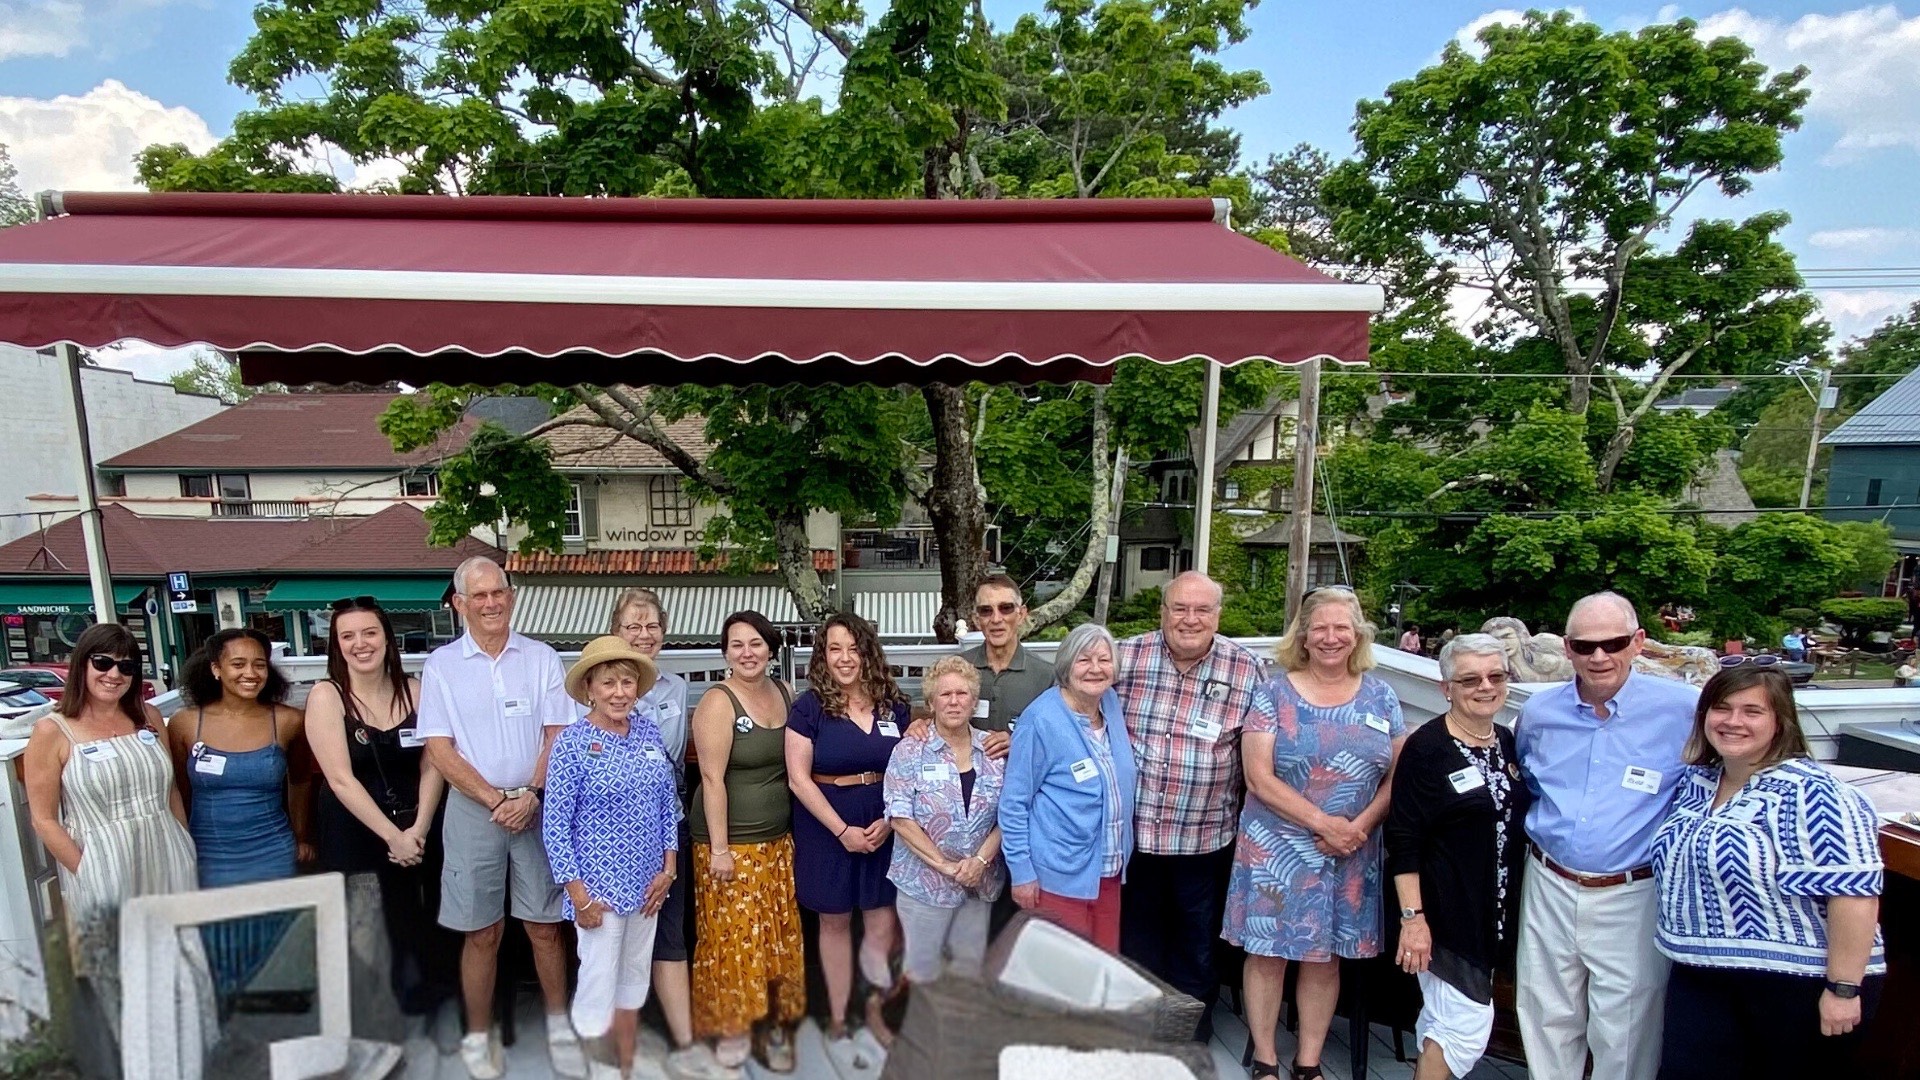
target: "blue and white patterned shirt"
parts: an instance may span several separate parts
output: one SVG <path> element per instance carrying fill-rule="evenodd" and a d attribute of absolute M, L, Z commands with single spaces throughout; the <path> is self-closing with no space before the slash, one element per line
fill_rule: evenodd
<path fill-rule="evenodd" d="M 578 879 L 615 914 L 629 915 L 641 908 L 648 883 L 666 866 L 667 852 L 676 851 L 680 811 L 673 764 L 651 717 L 635 713 L 627 736 L 614 735 L 582 718 L 559 734 L 550 754 L 541 833 L 556 884 Z M 564 900 L 564 916 L 575 916 L 570 896 Z"/>
<path fill-rule="evenodd" d="M 1088 738 L 1105 790 L 1105 803 L 1107 810 L 1104 822 L 1101 873 L 1102 878 L 1117 876 L 1124 867 L 1127 858 L 1125 830 L 1128 823 L 1123 820 L 1123 802 L 1118 788 L 1117 773 L 1109 737 L 1112 729 L 1107 725 L 1095 730 L 1087 718 L 1075 714 L 1076 718 L 1087 728 Z"/>
<path fill-rule="evenodd" d="M 959 861 L 975 854 L 996 828 L 1004 774 L 1004 763 L 990 759 L 984 750 L 985 730 L 972 729 L 972 764 L 975 774 L 970 802 L 965 800 L 953 748 L 935 732 L 924 739 L 901 739 L 891 754 L 883 786 L 887 817 L 912 819 L 945 856 Z M 970 897 L 991 901 L 998 896 L 1006 876 L 1004 860 L 997 854 L 992 858 L 978 888 L 970 892 L 928 865 L 896 836 L 888 877 L 901 892 L 931 907 L 954 908 Z"/>
<path fill-rule="evenodd" d="M 1809 759 L 1798 757 L 1760 771 L 1718 809 L 1711 806 L 1721 774 L 1718 768 L 1687 767 L 1679 785 L 1673 812 L 1657 833 L 1652 854 L 1660 901 L 1656 938 L 1659 951 L 1675 961 L 1707 967 L 1755 969 L 1824 977 L 1828 955 L 1827 897 L 1880 895 L 1885 874 L 1878 846 L 1878 823 L 1869 800 Z M 1886 972 L 1883 943 L 1877 928 L 1866 974 Z"/>

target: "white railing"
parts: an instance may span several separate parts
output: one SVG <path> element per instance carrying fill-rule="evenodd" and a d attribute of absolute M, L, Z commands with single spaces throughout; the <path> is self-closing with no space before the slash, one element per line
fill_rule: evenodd
<path fill-rule="evenodd" d="M 280 500 L 219 500 L 212 503 L 212 516 L 227 517 L 304 519 L 310 515 L 310 505 L 304 501 Z"/>

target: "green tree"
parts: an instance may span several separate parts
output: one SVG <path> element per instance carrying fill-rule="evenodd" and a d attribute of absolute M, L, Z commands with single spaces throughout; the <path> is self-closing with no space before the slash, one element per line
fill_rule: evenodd
<path fill-rule="evenodd" d="M 168 381 L 177 391 L 214 397 L 230 405 L 244 401 L 259 392 L 283 393 L 287 389 L 279 384 L 267 384 L 260 386 L 248 386 L 242 380 L 239 364 L 228 354 L 197 351 L 193 355 L 187 367 L 169 376 Z"/>
<path fill-rule="evenodd" d="M 1741 443 L 1741 477 L 1757 505 L 1775 507 L 1797 506 L 1804 473 L 1815 403 L 1812 395 L 1789 382 L 1789 391 L 1779 395 L 1759 415 Z M 1820 447 L 1817 453 L 1809 505 L 1822 505 L 1832 453 L 1831 447 Z M 1831 431 L 1855 411 L 1843 406 L 1822 415 L 1823 430 Z"/>
<path fill-rule="evenodd" d="M 1905 312 L 1891 317 L 1865 337 L 1841 347 L 1835 369 L 1839 408 L 1851 414 L 1891 388 L 1898 379 L 1920 367 L 1920 302 L 1916 302 Z"/>
<path fill-rule="evenodd" d="M 19 188 L 18 171 L 5 144 L 0 143 L 0 227 L 7 227 L 35 220 L 37 215 L 33 201 Z"/>

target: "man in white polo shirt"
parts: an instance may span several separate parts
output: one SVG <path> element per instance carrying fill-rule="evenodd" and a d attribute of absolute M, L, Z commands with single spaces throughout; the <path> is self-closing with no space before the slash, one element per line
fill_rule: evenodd
<path fill-rule="evenodd" d="M 490 1019 L 499 947 L 509 903 L 528 934 L 546 1006 L 549 1047 L 554 1072 L 568 1077 L 586 1074 L 585 1058 L 567 1015 L 565 955 L 560 934 L 561 893 L 552 878 L 539 827 L 548 752 L 556 733 L 574 721 L 576 709 L 564 689 L 564 667 L 552 647 L 511 632 L 513 591 L 500 565 L 478 556 L 464 561 L 454 575 L 454 606 L 468 627 L 465 636 L 432 652 L 423 669 L 417 728 L 426 741 L 428 760 L 450 784 L 443 834 L 444 862 L 439 923 L 466 936 L 460 967 L 467 1033 L 460 1044 L 463 1063 L 474 1080 L 496 1080 L 503 1075 L 503 1058 L 491 1035 Z"/>

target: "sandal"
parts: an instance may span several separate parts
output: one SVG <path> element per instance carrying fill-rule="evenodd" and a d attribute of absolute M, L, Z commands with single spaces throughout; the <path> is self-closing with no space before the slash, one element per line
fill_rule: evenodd
<path fill-rule="evenodd" d="M 1249 1076 L 1251 1080 L 1258 1080 L 1265 1077 L 1279 1078 L 1279 1068 L 1277 1063 L 1270 1064 L 1255 1061 L 1251 1063 Z"/>
<path fill-rule="evenodd" d="M 1317 1064 L 1309 1065 L 1292 1064 L 1290 1068 L 1292 1080 L 1325 1080 L 1321 1065 Z"/>
<path fill-rule="evenodd" d="M 793 1035 L 783 1026 L 775 1025 L 766 1030 L 760 1039 L 759 1058 L 770 1072 L 785 1074 L 793 1072 L 797 1066 Z"/>
<path fill-rule="evenodd" d="M 887 996 L 884 991 L 874 990 L 868 995 L 865 1006 L 865 1025 L 883 1050 L 890 1050 L 894 1041 L 894 1032 L 888 1024 L 885 1014 Z"/>

